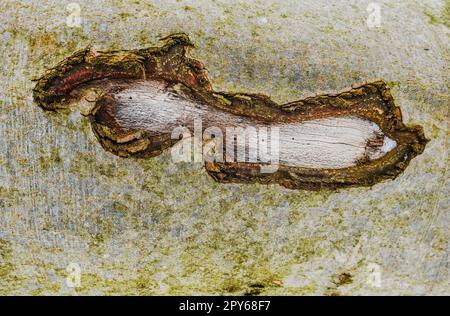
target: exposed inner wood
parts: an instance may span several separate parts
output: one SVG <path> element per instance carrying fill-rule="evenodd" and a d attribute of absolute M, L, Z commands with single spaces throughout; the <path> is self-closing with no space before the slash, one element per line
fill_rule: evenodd
<path fill-rule="evenodd" d="M 152 135 L 158 135 L 172 132 L 176 127 L 184 126 L 190 129 L 193 134 L 194 121 L 201 121 L 203 129 L 215 127 L 221 131 L 223 136 L 227 137 L 227 129 L 234 128 L 239 133 L 234 137 L 246 137 L 245 143 L 236 140 L 236 152 L 245 152 L 245 162 L 262 162 L 257 153 L 262 149 L 257 146 L 268 144 L 279 144 L 278 157 L 271 157 L 288 166 L 311 168 L 343 168 L 355 166 L 363 159 L 371 161 L 382 157 L 396 146 L 396 142 L 384 134 L 376 123 L 353 116 L 344 116 L 316 119 L 295 123 L 271 123 L 259 122 L 244 116 L 240 116 L 191 100 L 174 89 L 169 89 L 166 84 L 160 81 L 140 81 L 113 95 L 116 102 L 116 118 L 118 123 L 125 128 L 135 130 L 143 130 Z M 275 134 L 270 132 L 276 127 L 279 132 Z M 227 145 L 224 139 L 223 146 Z M 234 157 L 238 159 L 237 153 Z M 241 134 L 247 131 L 246 135 Z"/>
<path fill-rule="evenodd" d="M 197 140 L 203 133 L 218 135 L 213 139 L 204 139 L 206 146 L 215 143 L 216 161 L 205 160 L 205 169 L 213 179 L 222 182 L 243 182 L 276 183 L 292 189 L 330 189 L 354 186 L 369 186 L 387 179 L 394 179 L 404 171 L 412 159 L 423 152 L 428 141 L 421 126 L 404 124 L 400 108 L 396 105 L 388 85 L 382 80 L 361 83 L 344 90 L 310 97 L 279 105 L 264 94 L 244 93 L 232 93 L 215 91 L 203 63 L 189 57 L 189 51 L 193 45 L 186 34 L 172 34 L 162 40 L 163 46 L 131 50 L 105 52 L 95 51 L 89 48 L 75 53 L 45 73 L 37 82 L 33 92 L 34 101 L 45 110 L 68 109 L 74 101 L 82 113 L 89 118 L 93 131 L 103 148 L 121 157 L 147 158 L 157 156 L 180 142 L 172 133 L 181 125 Z M 261 153 L 261 143 L 274 144 L 279 140 L 278 155 L 271 150 L 272 146 L 266 147 L 270 157 Z M 267 163 L 277 163 L 277 168 L 264 173 Z M 229 147 L 230 134 L 237 138 Z M 267 140 L 263 137 L 267 131 Z"/>

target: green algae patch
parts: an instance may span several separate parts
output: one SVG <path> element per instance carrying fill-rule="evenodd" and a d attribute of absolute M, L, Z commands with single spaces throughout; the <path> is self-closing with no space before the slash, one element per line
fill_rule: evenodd
<path fill-rule="evenodd" d="M 113 162 L 107 162 L 99 161 L 92 155 L 80 152 L 77 152 L 73 158 L 70 163 L 70 172 L 81 176 L 86 177 L 98 175 L 104 176 L 108 178 L 120 179 L 127 175 L 127 171 L 119 167 Z"/>
<path fill-rule="evenodd" d="M 8 295 L 12 291 L 16 290 L 21 287 L 25 279 L 25 278 L 17 274 L 16 269 L 16 265 L 13 261 L 13 249 L 11 244 L 8 240 L 0 239 L 0 295 Z"/>
<path fill-rule="evenodd" d="M 442 10 L 439 14 L 433 14 L 426 10 L 425 9 L 424 14 L 428 17 L 429 21 L 430 24 L 434 25 L 438 25 L 438 24 L 446 26 L 448 28 L 450 28 L 450 1 L 446 0 Z"/>

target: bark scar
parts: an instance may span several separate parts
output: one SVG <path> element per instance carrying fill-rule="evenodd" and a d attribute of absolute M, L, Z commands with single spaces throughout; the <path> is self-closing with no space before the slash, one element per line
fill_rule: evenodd
<path fill-rule="evenodd" d="M 173 137 L 173 130 L 181 126 L 190 132 L 195 131 L 195 119 L 202 123 L 200 130 L 204 137 L 209 133 L 209 139 L 204 139 L 204 146 L 216 145 L 211 152 L 217 156 L 205 162 L 205 168 L 212 178 L 220 182 L 277 183 L 290 189 L 333 189 L 352 186 L 369 186 L 387 179 L 394 179 L 406 169 L 411 159 L 422 153 L 428 141 L 421 126 L 408 126 L 403 123 L 400 109 L 395 103 L 387 84 L 382 80 L 361 83 L 342 91 L 318 95 L 285 104 L 278 104 L 263 94 L 218 92 L 214 90 L 203 63 L 189 57 L 189 51 L 194 46 L 185 33 L 171 34 L 162 40 L 162 45 L 143 49 L 101 52 L 88 48 L 77 52 L 46 72 L 37 82 L 33 92 L 34 101 L 45 110 L 69 109 L 75 101 L 83 114 L 89 118 L 94 133 L 104 149 L 122 157 L 153 157 L 181 142 L 179 137 Z M 252 159 L 252 145 L 279 142 L 277 167 L 271 172 L 260 172 L 273 161 L 264 160 L 258 146 Z M 245 130 L 247 143 L 239 145 L 236 141 L 231 148 L 218 141 L 220 133 L 227 140 L 232 137 L 233 132 Z M 244 147 L 244 159 L 225 159 L 230 155 L 235 158 Z M 279 134 L 269 134 L 276 129 Z M 260 131 L 268 131 L 267 135 Z"/>

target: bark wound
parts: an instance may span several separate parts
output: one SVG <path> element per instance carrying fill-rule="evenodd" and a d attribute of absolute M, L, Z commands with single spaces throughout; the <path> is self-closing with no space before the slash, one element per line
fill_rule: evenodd
<path fill-rule="evenodd" d="M 395 105 L 387 85 L 381 80 L 355 85 L 344 91 L 314 96 L 286 104 L 278 104 L 262 94 L 232 93 L 214 91 L 202 63 L 189 57 L 189 49 L 193 46 L 185 34 L 175 34 L 163 39 L 164 46 L 131 51 L 99 52 L 88 49 L 76 53 L 48 71 L 37 83 L 34 89 L 34 100 L 45 110 L 55 110 L 69 107 L 75 101 L 83 114 L 89 117 L 94 132 L 104 149 L 123 157 L 150 157 L 158 155 L 179 141 L 170 136 L 174 129 L 183 126 L 193 133 L 196 121 L 201 122 L 201 132 L 217 130 L 223 134 L 223 143 L 216 142 L 216 150 L 220 149 L 216 160 L 205 163 L 206 170 L 216 180 L 222 182 L 246 182 L 277 183 L 289 188 L 306 189 L 337 188 L 351 186 L 369 186 L 386 179 L 393 179 L 405 169 L 412 158 L 423 152 L 427 141 L 421 126 L 406 126 L 402 121 L 400 108 Z M 269 163 L 258 155 L 261 140 L 270 143 L 279 142 L 277 170 L 271 173 L 259 172 Z M 227 134 L 233 131 L 258 131 L 247 134 L 246 142 L 233 144 L 233 152 L 226 146 Z M 244 152 L 245 160 L 229 160 L 227 155 L 235 156 L 240 152 Z M 270 134 L 270 130 L 278 130 L 277 134 Z M 259 131 L 268 131 L 267 136 Z"/>

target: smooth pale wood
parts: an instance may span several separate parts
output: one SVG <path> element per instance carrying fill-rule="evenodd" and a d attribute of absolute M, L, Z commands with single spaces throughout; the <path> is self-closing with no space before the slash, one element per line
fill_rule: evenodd
<path fill-rule="evenodd" d="M 134 130 L 143 130 L 153 135 L 170 133 L 179 126 L 184 126 L 192 130 L 194 126 L 194 121 L 201 122 L 203 129 L 217 127 L 226 135 L 227 128 L 240 128 L 251 131 L 248 127 L 267 132 L 267 143 L 279 142 L 279 162 L 288 166 L 314 168 L 320 169 L 325 168 L 339 169 L 355 166 L 362 160 L 369 161 L 380 158 L 397 146 L 395 141 L 383 134 L 379 126 L 373 122 L 353 116 L 344 116 L 316 119 L 304 122 L 271 124 L 232 114 L 195 101 L 173 88 L 168 89 L 164 83 L 156 81 L 140 81 L 113 95 L 117 102 L 116 117 L 121 126 Z M 256 134 L 248 132 L 246 145 L 237 141 L 237 151 L 246 151 L 248 162 L 260 162 L 259 156 L 253 161 L 249 157 L 249 152 L 257 152 L 258 139 Z M 271 137 L 270 131 L 276 129 L 280 132 Z M 236 137 L 242 137 L 242 130 L 237 133 Z"/>

